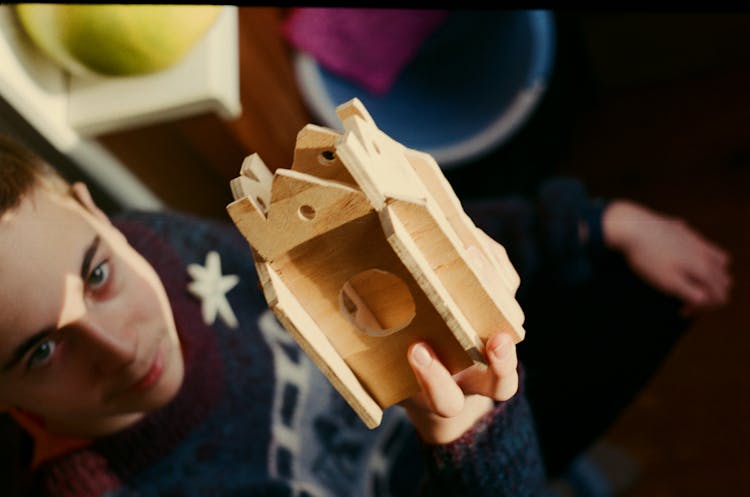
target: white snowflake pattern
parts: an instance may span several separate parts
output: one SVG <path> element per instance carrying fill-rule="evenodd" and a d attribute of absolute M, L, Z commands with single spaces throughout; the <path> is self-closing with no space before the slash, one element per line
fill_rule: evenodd
<path fill-rule="evenodd" d="M 208 325 L 213 325 L 218 315 L 228 327 L 234 328 L 238 327 L 238 321 L 226 297 L 227 293 L 238 284 L 240 278 L 236 275 L 222 275 L 220 255 L 215 251 L 211 251 L 206 254 L 205 267 L 198 264 L 189 264 L 187 270 L 193 280 L 188 286 L 188 290 L 195 296 L 201 299 L 201 309 L 204 322 Z"/>

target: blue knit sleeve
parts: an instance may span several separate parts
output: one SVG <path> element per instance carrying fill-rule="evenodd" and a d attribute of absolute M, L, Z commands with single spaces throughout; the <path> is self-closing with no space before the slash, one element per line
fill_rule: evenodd
<path fill-rule="evenodd" d="M 595 198 L 588 202 L 583 212 L 583 221 L 586 225 L 588 234 L 586 245 L 587 252 L 591 256 L 592 260 L 597 260 L 605 255 L 609 250 L 605 243 L 602 226 L 603 214 L 609 204 L 609 200 L 602 198 Z"/>
<path fill-rule="evenodd" d="M 603 240 L 601 228 L 601 217 L 607 204 L 606 200 L 590 198 L 583 184 L 574 178 L 564 177 L 552 177 L 541 185 L 535 198 L 524 198 L 517 196 L 466 202 L 464 209 L 477 226 L 504 246 L 512 263 L 521 277 L 521 291 L 536 280 L 549 281 L 557 279 L 570 284 L 580 283 L 591 277 L 593 260 L 607 252 Z M 589 235 L 586 242 L 581 236 L 581 225 L 585 225 Z"/>
<path fill-rule="evenodd" d="M 494 409 L 477 422 L 473 428 L 454 442 L 444 445 L 425 445 L 427 472 L 427 479 L 421 495 L 425 497 L 501 497 L 505 496 L 520 497 L 540 496 L 545 484 L 545 472 L 531 411 L 524 393 L 521 389 L 513 398 L 504 402 L 497 402 Z"/>

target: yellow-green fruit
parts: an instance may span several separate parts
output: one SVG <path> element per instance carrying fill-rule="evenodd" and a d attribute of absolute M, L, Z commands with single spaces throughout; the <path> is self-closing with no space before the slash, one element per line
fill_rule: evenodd
<path fill-rule="evenodd" d="M 147 74 L 167 68 L 182 59 L 213 24 L 221 9 L 221 5 L 137 5 L 110 4 L 100 5 L 78 4 L 16 4 L 19 21 L 33 41 L 52 59 L 69 71 L 78 75 L 126 76 Z"/>

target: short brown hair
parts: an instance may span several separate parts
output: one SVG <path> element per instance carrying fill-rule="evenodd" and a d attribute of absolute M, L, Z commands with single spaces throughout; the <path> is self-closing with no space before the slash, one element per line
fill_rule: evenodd
<path fill-rule="evenodd" d="M 34 187 L 44 185 L 62 193 L 67 193 L 70 189 L 70 185 L 57 170 L 36 154 L 22 145 L 17 141 L 6 135 L 0 134 L 0 214 L 18 206 L 23 195 L 28 192 Z"/>

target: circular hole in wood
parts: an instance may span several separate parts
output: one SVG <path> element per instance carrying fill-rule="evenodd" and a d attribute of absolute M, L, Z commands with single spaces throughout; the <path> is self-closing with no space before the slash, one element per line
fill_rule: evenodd
<path fill-rule="evenodd" d="M 375 337 L 380 337 L 389 335 L 407 327 L 412 321 L 416 313 L 416 308 L 414 300 L 406 284 L 402 279 L 390 272 L 378 269 L 370 269 L 356 274 L 343 285 L 339 293 L 340 310 L 353 325 L 362 332 Z"/>
<path fill-rule="evenodd" d="M 299 216 L 304 220 L 311 220 L 315 217 L 316 213 L 315 209 L 309 205 L 303 205 L 299 207 L 298 212 Z"/>
<path fill-rule="evenodd" d="M 335 153 L 331 150 L 323 150 L 319 156 L 319 163 L 323 165 L 328 166 L 332 164 L 336 158 Z"/>

